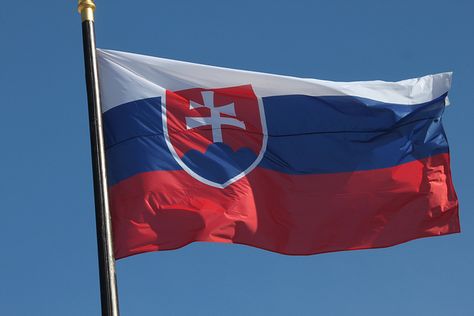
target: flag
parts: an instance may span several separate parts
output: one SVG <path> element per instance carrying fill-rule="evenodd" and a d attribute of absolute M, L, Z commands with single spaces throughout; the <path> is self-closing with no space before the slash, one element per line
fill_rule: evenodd
<path fill-rule="evenodd" d="M 387 247 L 418 238 L 459 232 L 458 203 L 451 176 L 449 149 L 441 121 L 451 83 L 451 73 L 443 73 L 396 82 L 373 81 L 355 82 L 336 82 L 276 75 L 196 64 L 109 50 L 99 50 L 98 55 L 115 257 L 120 258 L 144 252 L 175 249 L 196 241 L 244 244 L 284 254 L 303 255 L 344 250 Z"/>

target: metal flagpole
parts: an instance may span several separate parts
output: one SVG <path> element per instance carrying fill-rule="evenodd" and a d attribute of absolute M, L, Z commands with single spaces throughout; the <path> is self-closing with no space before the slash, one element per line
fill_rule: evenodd
<path fill-rule="evenodd" d="M 94 15 L 95 5 L 93 0 L 78 0 L 78 10 L 81 15 L 82 23 L 83 44 L 88 105 L 90 133 L 95 203 L 99 267 L 101 300 L 102 312 L 103 316 L 119 316 L 118 298 L 115 268 L 115 261 L 113 253 L 112 232 L 107 185 L 106 164 L 102 123 L 102 115 L 99 88 L 98 75 L 98 68 L 96 54 L 94 24 Z"/>

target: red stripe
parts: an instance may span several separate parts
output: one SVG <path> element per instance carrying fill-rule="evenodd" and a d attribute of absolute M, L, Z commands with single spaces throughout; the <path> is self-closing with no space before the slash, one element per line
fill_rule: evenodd
<path fill-rule="evenodd" d="M 224 189 L 210 187 L 196 180 L 183 171 L 158 171 L 143 173 L 120 182 L 110 189 L 115 249 L 115 256 L 119 258 L 150 251 L 175 249 L 196 241 L 207 241 L 245 244 L 285 254 L 303 255 L 342 250 L 386 247 L 417 238 L 459 232 L 458 202 L 451 180 L 448 154 L 442 154 L 433 157 L 400 165 L 392 168 L 346 173 L 311 175 L 290 175 L 264 169 L 255 169 L 246 177 Z"/>

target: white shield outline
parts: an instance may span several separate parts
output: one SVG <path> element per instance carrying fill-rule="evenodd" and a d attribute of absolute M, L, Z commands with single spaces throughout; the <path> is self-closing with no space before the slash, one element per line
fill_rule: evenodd
<path fill-rule="evenodd" d="M 266 121 L 262 99 L 256 95 L 258 105 L 261 122 L 263 136 L 261 149 L 257 157 L 253 163 L 245 170 L 237 175 L 228 180 L 222 184 L 211 181 L 201 176 L 188 167 L 181 159 L 172 145 L 170 139 L 168 131 L 167 122 L 167 113 L 166 90 L 161 100 L 162 116 L 162 122 L 164 135 L 166 143 L 173 157 L 182 168 L 189 174 L 194 178 L 201 182 L 214 187 L 222 189 L 233 183 L 237 181 L 252 171 L 261 161 L 266 150 L 267 144 L 267 140 L 268 136 L 267 131 Z M 213 90 L 218 88 L 206 88 L 206 90 Z"/>

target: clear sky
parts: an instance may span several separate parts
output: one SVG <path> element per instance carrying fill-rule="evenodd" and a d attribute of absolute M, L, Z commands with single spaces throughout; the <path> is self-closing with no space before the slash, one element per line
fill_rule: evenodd
<path fill-rule="evenodd" d="M 115 0 L 97 2 L 96 25 L 98 47 L 127 51 L 220 66 L 340 81 L 380 79 L 397 80 L 445 71 L 455 71 L 450 98 L 453 106 L 446 110 L 444 122 L 451 148 L 454 183 L 460 200 L 462 234 L 418 240 L 386 249 L 343 252 L 303 257 L 284 256 L 245 246 L 203 243 L 196 243 L 179 250 L 134 256 L 117 262 L 121 315 L 429 315 L 474 316 L 474 173 L 473 168 L 474 104 L 474 2 L 470 0 L 447 1 L 433 0 L 344 0 L 174 1 Z M 99 315 L 100 310 L 92 185 L 80 18 L 76 11 L 76 1 L 3 1 L 0 10 L 0 88 L 1 95 L 0 136 L 1 141 L 0 224 L 0 315 Z"/>

